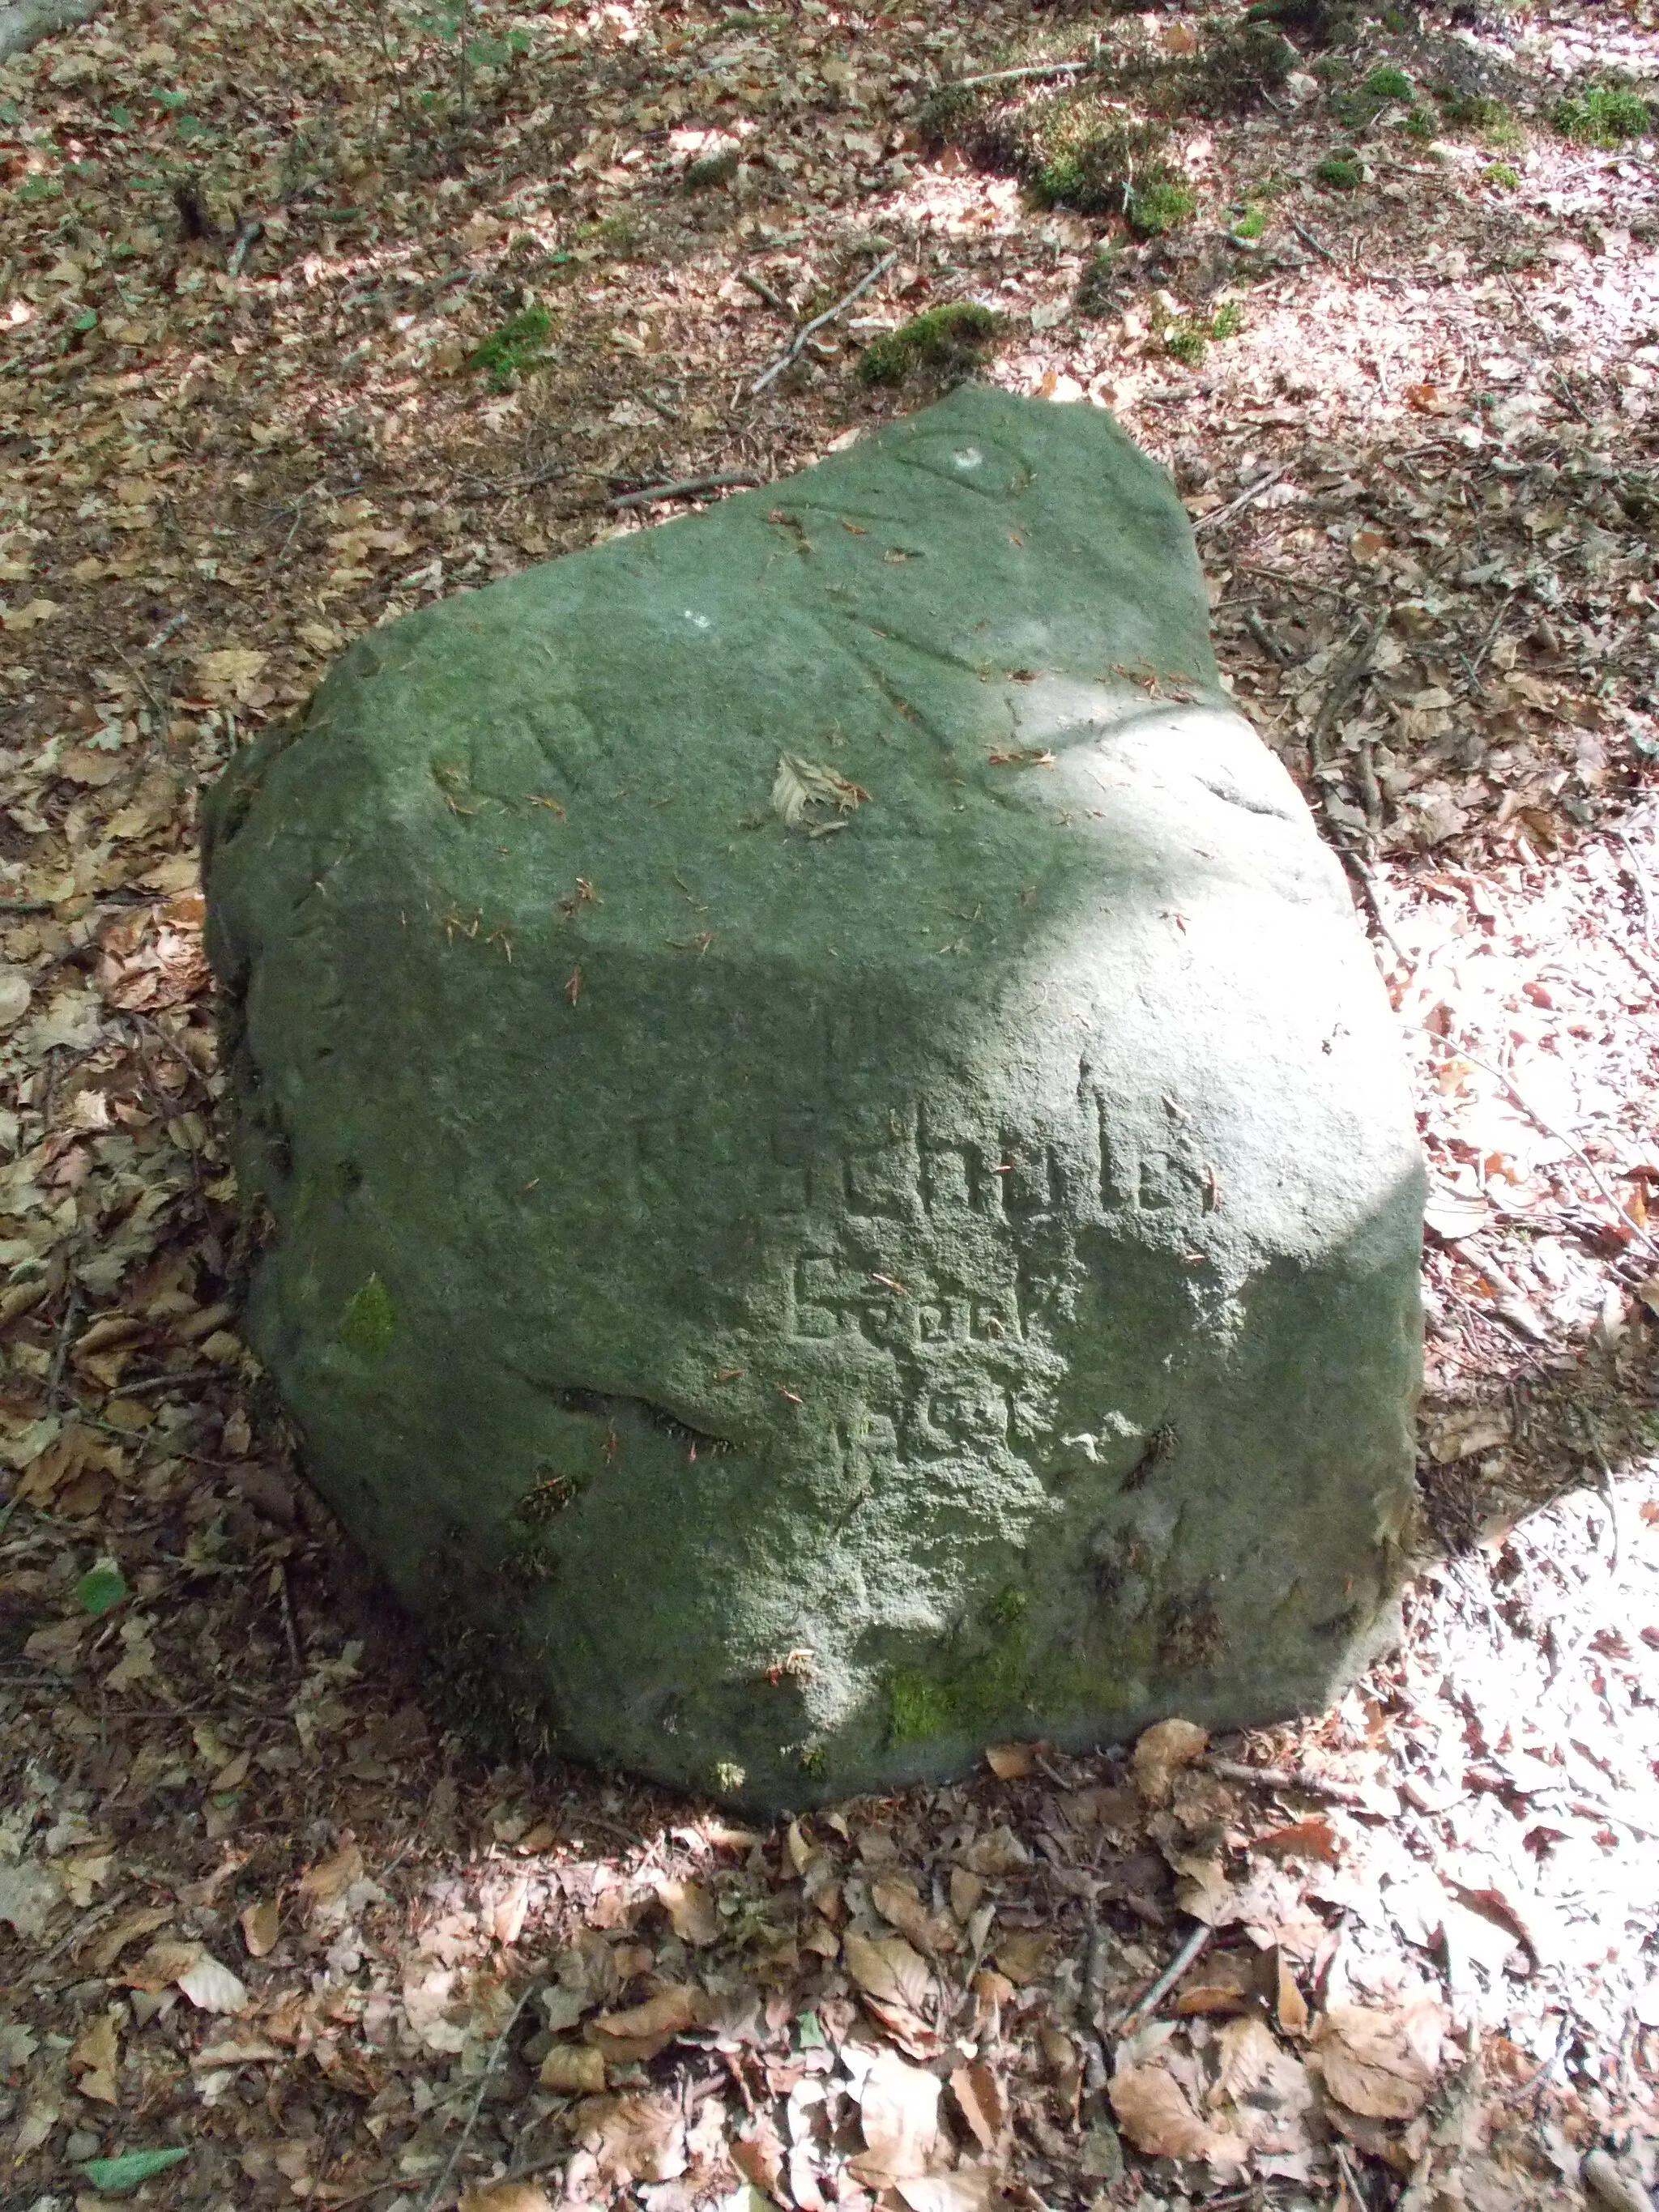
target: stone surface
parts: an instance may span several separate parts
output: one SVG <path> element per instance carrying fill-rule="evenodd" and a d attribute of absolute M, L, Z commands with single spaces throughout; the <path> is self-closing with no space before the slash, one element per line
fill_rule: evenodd
<path fill-rule="evenodd" d="M 962 1768 L 985 1742 L 1018 1735 L 1088 1745 L 1170 1712 L 1221 1724 L 1321 1702 L 1387 1635 L 1409 1508 L 1419 1331 L 1419 1157 L 1383 997 L 1340 876 L 1293 787 L 1218 687 L 1190 531 L 1167 479 L 1102 413 L 969 388 L 785 483 L 453 599 L 359 641 L 291 732 L 268 735 L 232 767 L 209 809 L 210 950 L 224 987 L 244 1180 L 272 1215 L 248 1326 L 301 1430 L 313 1479 L 407 1600 L 513 1698 L 537 1702 L 559 1747 L 756 1804 L 799 1804 Z"/>

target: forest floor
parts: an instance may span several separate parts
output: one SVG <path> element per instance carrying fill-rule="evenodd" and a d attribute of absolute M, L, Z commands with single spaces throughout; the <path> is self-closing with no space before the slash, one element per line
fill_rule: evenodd
<path fill-rule="evenodd" d="M 1659 2156 L 1659 177 L 1636 95 L 1659 71 L 1652 9 L 1542 5 L 1370 16 L 1302 0 L 1278 58 L 1186 10 L 629 4 L 413 9 L 400 0 L 115 0 L 100 19 L 0 68 L 0 2102 L 8 2206 L 361 2206 L 539 2212 L 550 2203 L 984 2212 L 990 2207 L 1640 2204 Z M 692 478 L 781 476 L 943 388 L 927 327 L 861 364 L 918 312 L 968 300 L 995 311 L 980 371 L 1017 392 L 1105 404 L 1171 470 L 1200 532 L 1223 668 L 1345 856 L 1400 1018 L 1431 1173 L 1421 1492 L 1435 1547 L 1407 1594 L 1405 1644 L 1324 1718 L 1209 1746 L 1178 1724 L 1088 1759 L 1009 1744 L 967 1780 L 751 1832 L 703 1804 L 468 1745 L 428 1661 L 294 1473 L 236 1331 L 240 1243 L 199 929 L 198 797 L 239 741 L 300 704 L 349 638 L 415 605 L 684 508 L 631 494 Z M 1012 67 L 1048 70 L 939 99 L 947 80 Z M 762 382 L 811 319 L 879 276 Z"/>

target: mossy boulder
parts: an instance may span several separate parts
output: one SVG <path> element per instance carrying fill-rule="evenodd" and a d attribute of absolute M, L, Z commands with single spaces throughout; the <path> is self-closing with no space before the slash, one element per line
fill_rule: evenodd
<path fill-rule="evenodd" d="M 1419 1159 L 1389 1010 L 1340 877 L 1292 785 L 1219 686 L 1190 530 L 1168 479 L 1103 413 L 969 387 L 787 481 L 457 598 L 359 640 L 292 728 L 269 733 L 234 763 L 207 810 L 210 922 L 246 1192 L 268 1216 L 246 1324 L 295 1421 L 313 1479 L 409 1603 L 569 1752 L 770 1808 L 946 1775 L 1011 1735 L 1086 1746 L 1173 1712 L 1222 1725 L 1317 1706 L 1387 1636 L 1409 1515 L 1419 1359 Z"/>

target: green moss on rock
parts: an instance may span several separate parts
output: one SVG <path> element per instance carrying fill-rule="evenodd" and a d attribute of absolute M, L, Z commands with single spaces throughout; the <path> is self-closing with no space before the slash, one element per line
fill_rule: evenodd
<path fill-rule="evenodd" d="M 380 1361 L 390 1353 L 396 1336 L 396 1318 L 392 1300 L 378 1273 L 371 1273 L 347 1301 L 339 1322 L 338 1334 L 341 1342 L 366 1358 Z"/>

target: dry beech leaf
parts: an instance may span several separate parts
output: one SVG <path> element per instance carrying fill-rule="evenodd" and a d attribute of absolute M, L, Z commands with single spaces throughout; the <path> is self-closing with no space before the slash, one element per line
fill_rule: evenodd
<path fill-rule="evenodd" d="M 70 2063 L 79 2077 L 76 2084 L 82 2096 L 112 2106 L 118 2102 L 116 2077 L 120 2058 L 116 2017 L 106 2011 L 89 2024 L 71 2050 Z"/>
<path fill-rule="evenodd" d="M 1178 2081 L 1160 2065 L 1135 2066 L 1115 2074 L 1109 2082 L 1109 2099 L 1121 2127 L 1136 2148 L 1146 2156 L 1203 2159 L 1219 2167 L 1243 2163 L 1249 2148 L 1237 2135 L 1225 2134 L 1209 2124 L 1198 2114 Z"/>
<path fill-rule="evenodd" d="M 955 1951 L 957 1942 L 957 1931 L 945 1916 L 933 1916 L 922 1903 L 915 1882 L 908 1876 L 885 1875 L 872 1882 L 871 1897 L 878 1911 L 919 1949 L 930 1954 Z"/>
<path fill-rule="evenodd" d="M 537 2182 L 505 2180 L 465 2191 L 459 2201 L 459 2212 L 552 2212 L 550 2203 L 544 2189 Z"/>
<path fill-rule="evenodd" d="M 200 2009 L 214 2013 L 235 2014 L 246 2010 L 250 2002 L 249 1990 L 232 1971 L 204 1952 L 190 1969 L 176 1977 L 178 1988 Z"/>
<path fill-rule="evenodd" d="M 1271 2156 L 1295 2156 L 1310 2149 L 1305 2118 L 1314 2106 L 1315 2091 L 1301 2061 L 1282 2049 L 1264 2021 L 1255 2017 L 1229 2021 L 1216 2037 L 1221 2071 L 1215 2095 L 1231 2100 L 1238 2130 L 1255 2152 Z"/>
<path fill-rule="evenodd" d="M 192 1969 L 206 1954 L 202 1944 L 188 1942 L 161 1942 L 152 1945 L 128 1970 L 124 1978 L 125 1986 L 157 1995 Z"/>
<path fill-rule="evenodd" d="M 1308 2032 L 1310 2018 L 1309 2008 L 1291 1971 L 1281 1954 L 1276 1953 L 1277 1993 L 1275 2010 L 1280 2029 L 1284 2033 L 1298 2039 L 1304 2038 Z"/>
<path fill-rule="evenodd" d="M 973 2135 L 985 2151 L 994 2154 L 1002 2142 L 1008 2124 L 1008 2105 L 1003 2087 L 989 2067 L 980 2062 L 957 2069 L 949 2079 L 953 2097 Z"/>
<path fill-rule="evenodd" d="M 246 1906 L 239 1918 L 245 1945 L 250 1956 L 258 1959 L 264 1958 L 274 1947 L 278 1938 L 280 1925 L 279 1906 L 276 1899 L 268 1899 Z"/>
<path fill-rule="evenodd" d="M 677 2103 L 660 2094 L 586 2098 L 574 2110 L 574 2131 L 577 2141 L 592 2154 L 602 2172 L 623 2184 L 638 2180 L 651 2182 L 675 2179 L 686 2170 L 684 2130 Z"/>
<path fill-rule="evenodd" d="M 621 2011 L 602 2014 L 585 2030 L 589 2039 L 606 2057 L 644 2061 L 654 2057 L 678 2035 L 702 2023 L 707 2008 L 701 1990 L 684 1985 L 672 1985 L 659 1990 L 639 2005 Z"/>
<path fill-rule="evenodd" d="M 843 1952 L 846 1966 L 860 1989 L 872 1997 L 919 2012 L 931 1993 L 932 1978 L 925 1960 L 901 1936 L 872 1940 L 849 1929 L 844 1939 Z"/>
<path fill-rule="evenodd" d="M 1054 1938 L 1050 1933 L 1037 1931 L 1021 1931 L 1005 1934 L 993 1956 L 998 1970 L 1017 1986 L 1029 1984 L 1040 1975 L 1053 1947 Z"/>
<path fill-rule="evenodd" d="M 681 1941 L 696 1948 L 715 1942 L 720 1929 L 713 1897 L 706 1888 L 691 1880 L 663 1880 L 655 1886 L 658 1899 L 669 1917 L 674 1933 Z"/>
<path fill-rule="evenodd" d="M 1006 1780 L 1025 1778 L 1036 1770 L 1036 1747 L 1029 1744 L 1017 1743 L 988 1747 L 984 1754 L 987 1765 L 999 1779 Z"/>
<path fill-rule="evenodd" d="M 868 791 L 835 771 L 787 753 L 780 755 L 771 794 L 772 807 L 787 827 L 806 829 L 809 833 L 840 824 L 824 824 L 815 816 L 814 810 L 827 804 L 845 817 L 870 799 Z"/>
<path fill-rule="evenodd" d="M 1005 1823 L 976 1838 L 963 1855 L 967 1869 L 977 1875 L 993 1878 L 1011 1874 L 1031 1864 L 1030 1852 Z"/>
<path fill-rule="evenodd" d="M 990 2168 L 967 2166 L 954 2172 L 899 2179 L 895 2185 L 910 2212 L 989 2212 L 995 2178 Z"/>
<path fill-rule="evenodd" d="M 868 2187 L 879 2190 L 901 2180 L 926 2175 L 938 2151 L 939 2081 L 933 2073 L 909 2065 L 890 2051 L 880 2054 L 866 2072 L 860 2093 L 861 2123 L 866 2148 L 848 2161 L 848 2171 Z"/>
<path fill-rule="evenodd" d="M 605 2062 L 602 2051 L 589 2045 L 555 2044 L 546 2055 L 539 2069 L 538 2082 L 542 2088 L 558 2094 L 588 2095 L 603 2091 L 606 2085 Z"/>
<path fill-rule="evenodd" d="M 76 1955 L 78 1964 L 83 1965 L 90 1974 L 106 1974 L 127 1945 L 165 1925 L 174 1916 L 175 1905 L 137 1908 L 121 1915 Z"/>
<path fill-rule="evenodd" d="M 301 1876 L 299 1886 L 302 1894 L 315 1905 L 327 1905 L 338 1900 L 353 1884 L 362 1878 L 365 1869 L 362 1852 L 355 1844 L 348 1844 L 331 1857 L 307 1869 Z"/>
<path fill-rule="evenodd" d="M 776 2199 L 787 2194 L 781 2184 L 786 2154 L 781 2139 L 774 2125 L 763 2117 L 730 2144 L 729 2154 L 733 2166 L 753 2187 Z"/>
<path fill-rule="evenodd" d="M 1317 2022 L 1312 2039 L 1329 2094 L 1350 2110 L 1371 2118 L 1410 2120 L 1424 2108 L 1436 2084 L 1445 2013 L 1434 2001 L 1426 1999 L 1388 2013 L 1346 2004 L 1332 2005 Z"/>
<path fill-rule="evenodd" d="M 1194 1763 L 1203 1753 L 1208 1742 L 1207 1731 L 1182 1718 L 1171 1718 L 1147 1729 L 1137 1741 L 1133 1756 L 1135 1781 L 1144 1799 L 1152 1805 L 1167 1804 L 1172 1793 L 1175 1773 Z"/>
<path fill-rule="evenodd" d="M 1250 1849 L 1279 1858 L 1292 1857 L 1335 1865 L 1340 1856 L 1340 1845 L 1329 1819 L 1319 1814 L 1253 1838 Z"/>

